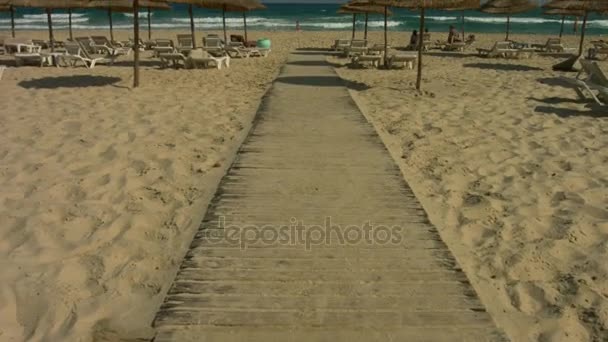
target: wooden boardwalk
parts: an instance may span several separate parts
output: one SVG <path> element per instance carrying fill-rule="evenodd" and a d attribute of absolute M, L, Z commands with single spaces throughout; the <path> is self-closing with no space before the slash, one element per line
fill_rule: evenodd
<path fill-rule="evenodd" d="M 481 303 L 466 277 L 441 239 L 372 126 L 368 123 L 351 98 L 344 83 L 326 63 L 322 52 L 294 52 L 262 104 L 255 126 L 237 154 L 236 160 L 223 179 L 154 323 L 157 333 L 155 341 L 308 341 L 451 341 L 507 341 Z"/>

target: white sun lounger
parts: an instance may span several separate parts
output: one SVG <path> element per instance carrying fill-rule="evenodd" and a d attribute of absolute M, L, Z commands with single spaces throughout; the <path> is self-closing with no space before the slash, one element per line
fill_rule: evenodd
<path fill-rule="evenodd" d="M 225 56 L 226 52 L 224 48 L 224 45 L 219 37 L 217 37 L 209 35 L 209 36 L 203 38 L 203 49 L 209 53 L 217 57 Z"/>
<path fill-rule="evenodd" d="M 331 49 L 335 51 L 342 51 L 347 48 L 350 47 L 351 43 L 351 41 L 346 39 L 336 39 L 334 45 L 331 46 Z"/>
<path fill-rule="evenodd" d="M 167 52 L 163 53 L 159 53 L 158 57 L 159 57 L 161 63 L 161 67 L 164 68 L 168 68 L 166 67 L 172 66 L 176 69 L 180 67 L 181 66 L 185 66 L 186 61 L 187 57 L 183 54 L 179 52 Z"/>
<path fill-rule="evenodd" d="M 608 42 L 600 41 L 592 41 L 593 47 L 589 48 L 588 51 L 588 58 L 591 59 L 605 60 L 608 59 Z"/>
<path fill-rule="evenodd" d="M 40 53 L 16 53 L 14 54 L 15 62 L 16 66 L 22 66 L 27 64 L 32 65 L 36 65 L 42 67 L 44 64 L 44 60 L 45 60 Z"/>
<path fill-rule="evenodd" d="M 228 68 L 230 67 L 230 56 L 215 57 L 200 47 L 196 49 L 192 50 L 190 54 L 187 58 L 185 63 L 187 67 L 193 68 L 197 68 L 201 66 L 207 67 L 211 64 L 215 65 L 217 69 L 222 69 L 223 65 Z"/>
<path fill-rule="evenodd" d="M 6 68 L 6 66 L 0 66 L 0 79 L 1 81 L 4 72 Z"/>
<path fill-rule="evenodd" d="M 267 57 L 271 51 L 271 49 L 263 48 L 250 48 L 250 56 L 255 57 Z"/>
<path fill-rule="evenodd" d="M 595 101 L 597 103 L 604 106 L 608 100 L 608 78 L 600 68 L 597 62 L 583 59 L 578 60 L 581 64 L 582 68 L 575 78 L 565 77 L 559 77 L 561 79 L 574 88 L 580 98 L 585 99 L 585 92 L 589 94 Z M 587 76 L 583 78 L 584 74 Z"/>
<path fill-rule="evenodd" d="M 101 63 L 107 63 L 112 64 L 116 56 L 107 55 L 105 56 L 93 56 L 88 53 L 80 42 L 67 42 L 65 44 L 66 54 L 58 57 L 59 61 L 58 65 L 67 63 L 72 66 L 76 66 L 78 62 L 82 62 L 85 67 L 90 68 L 94 68 L 96 64 Z"/>
<path fill-rule="evenodd" d="M 232 58 L 246 58 L 250 57 L 251 53 L 254 50 L 250 48 L 246 48 L 242 42 L 230 42 L 228 46 L 225 47 L 225 50 L 228 55 Z"/>
<path fill-rule="evenodd" d="M 491 49 L 485 49 L 479 48 L 477 49 L 479 56 L 484 57 L 490 58 L 497 57 L 507 57 L 507 55 L 512 54 L 517 52 L 517 49 L 511 49 L 511 43 L 507 41 L 501 41 L 495 43 Z"/>
<path fill-rule="evenodd" d="M 123 47 L 114 45 L 113 43 L 104 36 L 91 36 L 90 38 L 91 40 L 90 45 L 96 53 L 102 52 L 107 53 L 118 56 L 121 55 L 129 56 L 132 50 L 130 47 Z"/>
<path fill-rule="evenodd" d="M 401 62 L 403 68 L 412 69 L 413 69 L 413 65 L 414 63 L 417 59 L 417 54 L 411 53 L 409 54 L 400 54 L 389 56 L 387 60 L 389 68 L 393 68 L 398 66 Z"/>
<path fill-rule="evenodd" d="M 4 43 L 5 53 L 38 53 L 41 51 L 42 47 L 33 43 L 32 40 L 17 38 L 9 38 L 5 39 Z"/>
<path fill-rule="evenodd" d="M 173 53 L 175 50 L 174 44 L 172 40 L 170 39 L 156 39 L 155 42 L 156 44 L 153 48 L 153 53 L 154 57 L 158 57 L 161 55 L 159 54 Z"/>
<path fill-rule="evenodd" d="M 374 67 L 378 67 L 383 57 L 380 55 L 357 55 L 352 57 L 351 61 L 354 66 L 359 66 L 370 65 Z"/>
<path fill-rule="evenodd" d="M 181 53 L 189 53 L 194 47 L 194 42 L 191 34 L 178 34 L 177 37 L 177 45 L 176 50 Z"/>

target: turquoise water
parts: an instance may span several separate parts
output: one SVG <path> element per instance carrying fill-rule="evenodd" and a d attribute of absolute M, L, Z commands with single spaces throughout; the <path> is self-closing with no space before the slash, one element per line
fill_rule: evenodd
<path fill-rule="evenodd" d="M 267 10 L 248 13 L 248 29 L 253 30 L 274 30 L 289 31 L 295 29 L 295 22 L 299 21 L 302 29 L 307 31 L 316 30 L 350 30 L 353 16 L 336 14 L 339 5 L 333 4 L 268 4 Z M 521 33 L 538 33 L 555 34 L 559 32 L 561 18 L 557 16 L 546 16 L 539 9 L 511 17 L 511 31 Z M 465 11 L 465 32 L 504 32 L 506 20 L 505 16 L 485 14 L 475 11 Z M 163 29 L 183 29 L 189 27 L 189 19 L 186 5 L 174 5 L 171 11 L 153 11 L 151 16 L 152 28 Z M 106 29 L 108 25 L 107 12 L 99 10 L 75 10 L 73 16 L 73 27 L 77 29 Z M 46 14 L 41 10 L 19 8 L 16 14 L 16 29 L 47 29 Z M 449 25 L 453 24 L 460 28 L 462 12 L 427 11 L 427 26 L 430 31 L 447 31 Z M 388 28 L 393 31 L 410 31 L 418 28 L 418 13 L 402 9 L 394 9 L 394 15 L 388 19 Z M 222 27 L 221 12 L 197 8 L 194 12 L 197 30 L 218 29 Z M 608 18 L 591 15 L 587 33 L 599 35 L 608 33 Z M 116 29 L 131 29 L 133 14 L 113 13 L 113 24 Z M 53 15 L 54 27 L 59 30 L 68 28 L 68 16 L 66 12 L 57 10 Z M 241 30 L 243 21 L 240 13 L 228 13 L 227 26 L 232 30 Z M 369 30 L 383 30 L 383 17 L 379 15 L 371 15 L 369 23 Z M 10 30 L 10 17 L 8 13 L 0 13 L 0 31 Z M 566 18 L 565 34 L 572 34 L 574 18 Z M 147 13 L 142 11 L 140 24 L 144 29 L 147 25 Z M 363 29 L 363 15 L 357 22 L 359 28 Z"/>

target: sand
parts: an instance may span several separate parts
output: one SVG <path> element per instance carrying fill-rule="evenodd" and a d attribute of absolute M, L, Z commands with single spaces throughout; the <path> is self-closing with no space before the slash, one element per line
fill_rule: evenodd
<path fill-rule="evenodd" d="M 333 39 L 350 37 L 348 32 L 251 33 L 252 38 L 270 37 L 274 45 L 270 57 L 233 61 L 230 70 L 160 70 L 156 61 L 145 56 L 140 89 L 131 89 L 132 70 L 128 61 L 93 69 L 9 67 L 0 82 L 0 274 L 0 341 L 110 341 L 152 337 L 149 326 L 171 282 L 217 184 L 249 127 L 261 98 L 292 48 L 329 46 Z M 608 114 L 589 102 L 577 102 L 574 91 L 550 85 L 557 74 L 549 68 L 558 60 L 546 57 L 511 61 L 452 56 L 424 56 L 424 94 L 414 92 L 415 70 L 354 70 L 342 66 L 346 60 L 331 59 L 340 75 L 351 81 L 351 93 L 368 118 L 374 123 L 406 178 L 496 320 L 514 341 L 602 341 L 608 334 L 608 167 Z M 477 46 L 488 47 L 502 35 L 479 35 Z M 518 39 L 542 43 L 547 36 L 514 36 Z M 174 37 L 179 31 L 158 31 L 154 37 Z M 45 38 L 45 32 L 25 32 L 24 36 Z M 373 32 L 371 42 L 381 42 L 381 33 Z M 575 47 L 576 39 L 567 36 L 566 44 Z M 390 35 L 405 43 L 408 35 Z M 118 38 L 126 38 L 130 33 L 117 31 Z"/>
<path fill-rule="evenodd" d="M 340 75 L 353 82 L 352 94 L 366 115 L 376 126 L 431 218 L 462 265 L 490 311 L 514 341 L 608 341 L 608 189 L 608 112 L 589 102 L 578 102 L 573 90 L 552 86 L 552 80 L 558 75 L 575 75 L 553 72 L 550 67 L 560 59 L 544 57 L 519 60 L 491 60 L 469 57 L 435 55 L 424 57 L 423 94 L 414 91 L 415 70 L 385 71 L 337 68 Z M 488 47 L 501 36 L 479 35 L 479 46 Z M 543 43 L 547 37 L 516 36 L 515 40 Z M 576 40 L 568 36 L 565 44 L 576 47 Z M 344 64 L 344 60 L 332 59 L 335 63 Z M 603 69 L 608 71 L 608 63 L 602 62 Z"/>

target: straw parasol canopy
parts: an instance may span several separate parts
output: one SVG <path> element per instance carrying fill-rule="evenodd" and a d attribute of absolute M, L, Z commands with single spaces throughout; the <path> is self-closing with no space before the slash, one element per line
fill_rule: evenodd
<path fill-rule="evenodd" d="M 444 9 L 447 11 L 461 11 L 462 22 L 461 25 L 461 29 L 463 37 L 464 39 L 465 33 L 465 15 L 464 11 L 467 10 L 472 10 L 479 9 L 481 5 L 479 0 L 464 0 L 459 7 L 449 8 Z"/>
<path fill-rule="evenodd" d="M 87 4 L 87 8 L 107 9 L 108 13 L 109 26 L 110 32 L 110 40 L 114 41 L 113 31 L 112 14 L 114 12 L 124 12 L 128 13 L 133 11 L 133 1 L 127 0 L 90 0 Z M 171 7 L 165 2 L 158 0 L 139 0 L 139 8 L 148 8 L 148 12 L 151 8 L 156 9 L 162 9 L 167 10 Z M 148 15 L 148 29 L 150 24 Z"/>
<path fill-rule="evenodd" d="M 571 13 L 571 15 L 575 15 L 583 13 L 583 22 L 581 28 L 581 36 L 579 46 L 578 59 L 583 53 L 585 32 L 588 14 L 592 12 L 601 13 L 608 11 L 608 1 L 604 0 L 554 0 L 544 5 L 543 8 L 550 10 L 559 10 L 563 13 Z"/>
<path fill-rule="evenodd" d="M 360 5 L 360 6 L 348 4 L 342 5 L 338 11 L 339 14 L 353 14 L 353 20 L 352 39 L 355 39 L 355 34 L 356 14 L 365 14 L 364 39 L 367 39 L 368 34 L 368 18 L 369 14 L 384 14 L 384 6 L 372 5 Z M 392 15 L 392 12 L 387 11 L 387 15 Z"/>
<path fill-rule="evenodd" d="M 561 21 L 559 37 L 561 38 L 563 34 L 564 23 L 565 21 L 566 16 L 573 16 L 577 17 L 585 15 L 583 11 L 566 10 L 560 9 L 548 9 L 543 12 L 543 14 L 550 15 L 561 15 Z"/>
<path fill-rule="evenodd" d="M 535 8 L 536 6 L 528 0 L 491 0 L 482 5 L 480 10 L 485 13 L 496 14 L 507 14 L 506 36 L 505 40 L 509 40 L 510 20 L 510 15 L 513 14 L 526 12 Z"/>
<path fill-rule="evenodd" d="M 420 37 L 422 37 L 422 33 L 424 29 L 425 9 L 441 9 L 460 8 L 463 4 L 464 0 L 368 0 L 366 1 L 357 1 L 353 4 L 359 5 L 368 4 L 384 6 L 385 7 L 384 30 L 385 50 L 384 55 L 384 64 L 387 65 L 388 51 L 387 26 L 387 8 L 392 7 L 405 8 L 420 11 Z M 423 47 L 422 40 L 421 38 L 418 43 L 418 67 L 417 74 L 416 89 L 420 90 L 421 85 L 422 65 L 422 51 Z"/>
<path fill-rule="evenodd" d="M 54 37 L 53 33 L 51 13 L 53 9 L 69 9 L 70 38 L 71 36 L 71 9 L 76 8 L 81 8 L 86 7 L 87 0 L 0 0 L 0 3 L 13 7 L 42 8 L 46 10 L 49 32 L 49 38 L 51 51 L 54 51 Z"/>
<path fill-rule="evenodd" d="M 266 9 L 266 6 L 257 0 L 202 0 L 197 6 L 202 8 L 222 10 L 223 27 L 224 37 L 224 41 L 227 42 L 226 19 L 225 12 L 242 12 L 243 14 L 245 30 L 245 36 L 246 34 L 246 19 L 245 12 L 256 10 Z"/>

